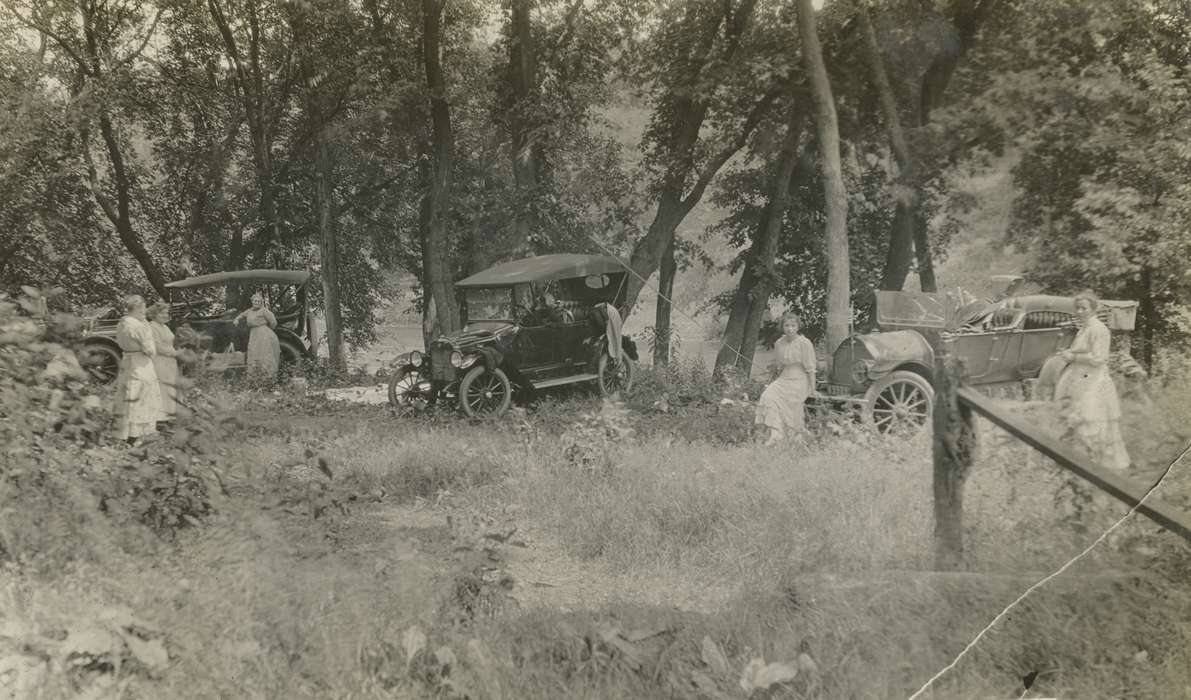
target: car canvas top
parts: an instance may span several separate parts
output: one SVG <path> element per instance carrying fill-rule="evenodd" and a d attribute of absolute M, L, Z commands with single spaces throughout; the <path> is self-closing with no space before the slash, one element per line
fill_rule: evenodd
<path fill-rule="evenodd" d="M 455 287 L 493 287 L 626 272 L 626 266 L 614 257 L 578 254 L 551 254 L 516 260 L 500 264 L 470 276 L 456 283 Z"/>
<path fill-rule="evenodd" d="M 220 285 L 230 283 L 242 282 L 273 283 L 298 285 L 305 284 L 312 274 L 308 271 L 279 270 L 271 269 L 251 269 L 212 273 L 170 282 L 163 286 L 170 289 L 186 289 Z"/>

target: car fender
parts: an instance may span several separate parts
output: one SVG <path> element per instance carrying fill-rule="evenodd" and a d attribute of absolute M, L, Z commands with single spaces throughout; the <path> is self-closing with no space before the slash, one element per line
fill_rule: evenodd
<path fill-rule="evenodd" d="M 299 349 L 305 357 L 309 358 L 313 356 L 312 349 L 307 347 L 304 341 L 295 333 L 286 328 L 277 328 L 275 332 L 280 343 L 287 343 Z"/>
<path fill-rule="evenodd" d="M 851 359 L 845 349 L 853 343 L 859 343 L 863 350 L 862 356 L 855 359 L 863 359 L 868 365 L 866 386 L 895 370 L 906 369 L 921 374 L 929 380 L 934 366 L 934 352 L 929 342 L 918 332 L 911 330 L 901 330 L 859 334 L 851 337 L 841 344 L 834 355 L 832 373 L 838 383 L 851 383 L 848 379 L 851 368 Z M 845 361 L 843 367 L 837 367 L 841 361 Z"/>
<path fill-rule="evenodd" d="M 123 352 L 117 343 L 110 337 L 99 335 L 88 335 L 82 339 L 82 343 L 85 349 L 89 346 L 102 346 L 108 349 L 114 350 L 118 354 L 122 356 Z"/>
<path fill-rule="evenodd" d="M 870 371 L 870 377 L 875 381 L 888 374 L 898 371 L 907 371 L 912 372 L 921 376 L 933 387 L 933 365 L 928 365 L 921 361 L 906 362 L 895 366 L 880 374 L 875 374 Z"/>
<path fill-rule="evenodd" d="M 490 345 L 472 348 L 469 351 L 478 354 L 483 358 L 482 361 L 487 367 L 494 368 L 501 368 L 505 359 L 503 353 Z"/>

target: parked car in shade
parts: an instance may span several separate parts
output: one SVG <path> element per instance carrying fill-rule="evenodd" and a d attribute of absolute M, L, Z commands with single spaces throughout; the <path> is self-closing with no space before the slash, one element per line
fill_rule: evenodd
<path fill-rule="evenodd" d="M 938 331 L 945 349 L 964 363 L 967 384 L 979 387 L 1020 386 L 1028 392 L 1030 382 L 1037 379 L 1046 361 L 1071 343 L 1078 329 L 1073 297 L 1035 294 L 964 302 L 947 294 L 877 291 L 876 331 L 849 336 L 833 353 L 830 373 L 818 386 L 821 401 L 858 407 L 863 420 L 883 432 L 921 429 L 929 421 L 934 401 L 934 351 L 925 334 Z M 1134 329 L 1138 302 L 1102 300 L 1098 313 L 1127 353 L 1129 335 Z"/>
<path fill-rule="evenodd" d="M 627 270 L 613 257 L 576 254 L 553 254 L 501 263 L 455 283 L 464 328 L 433 340 L 425 350 L 402 354 L 392 362 L 388 399 L 394 407 L 427 405 L 443 399 L 455 401 L 468 417 L 498 415 L 509 409 L 514 389 L 537 390 L 577 383 L 594 383 L 604 395 L 631 388 L 637 352 L 633 340 L 619 335 L 619 323 L 625 301 Z"/>
<path fill-rule="evenodd" d="M 248 337 L 247 327 L 234 321 L 241 309 L 225 304 L 226 299 L 247 298 L 243 292 L 260 290 L 266 297 L 266 304 L 275 314 L 279 325 L 275 330 L 281 345 L 281 368 L 291 370 L 306 360 L 316 357 L 317 340 L 308 306 L 308 287 L 311 274 L 306 271 L 256 269 L 213 273 L 170 282 L 165 285 L 171 309 L 170 325 L 180 346 L 189 345 L 210 360 L 211 366 L 227 370 L 244 369 Z M 122 353 L 115 341 L 116 328 L 121 317 L 119 309 L 109 309 L 90 319 L 84 333 L 85 365 L 98 380 L 105 382 L 114 381 Z"/>

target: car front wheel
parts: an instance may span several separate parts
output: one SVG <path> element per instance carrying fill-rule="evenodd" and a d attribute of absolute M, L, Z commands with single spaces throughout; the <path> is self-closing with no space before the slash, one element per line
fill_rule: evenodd
<path fill-rule="evenodd" d="M 631 390 L 634 376 L 633 362 L 622 352 L 619 359 L 613 359 L 606 352 L 600 356 L 598 364 L 598 380 L 601 396 L 610 396 L 618 392 L 627 392 Z"/>
<path fill-rule="evenodd" d="M 933 408 L 934 392 L 928 381 L 917 373 L 901 370 L 886 375 L 873 384 L 866 393 L 866 402 L 863 413 L 863 420 L 883 434 L 914 434 L 924 429 L 930 421 Z"/>
<path fill-rule="evenodd" d="M 91 377 L 99 384 L 110 384 L 116 380 L 119 370 L 122 355 L 115 348 L 103 343 L 89 343 L 84 346 L 81 364 Z"/>
<path fill-rule="evenodd" d="M 388 397 L 390 405 L 398 409 L 409 407 L 422 408 L 429 404 L 431 391 L 430 381 L 424 377 L 417 368 L 407 367 L 401 367 L 390 378 L 388 386 Z"/>
<path fill-rule="evenodd" d="M 500 416 L 509 408 L 512 396 L 512 386 L 506 374 L 498 368 L 490 368 L 483 366 L 476 366 L 469 370 L 462 379 L 459 388 L 459 400 L 464 413 L 471 418 Z"/>

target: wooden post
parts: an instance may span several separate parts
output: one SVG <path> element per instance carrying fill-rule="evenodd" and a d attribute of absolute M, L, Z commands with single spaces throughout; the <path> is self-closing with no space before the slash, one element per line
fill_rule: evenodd
<path fill-rule="evenodd" d="M 958 400 L 957 391 L 962 384 L 964 374 L 962 364 L 948 354 L 939 335 L 932 333 L 929 339 L 935 352 L 933 427 L 933 485 L 935 528 L 935 560 L 937 569 L 948 570 L 959 568 L 963 558 L 963 489 L 972 465 L 977 443 L 972 410 Z"/>

